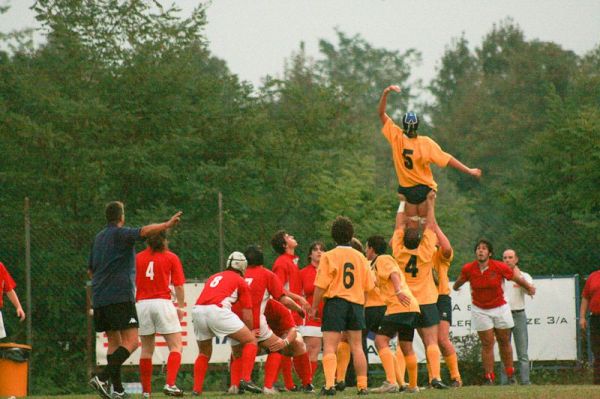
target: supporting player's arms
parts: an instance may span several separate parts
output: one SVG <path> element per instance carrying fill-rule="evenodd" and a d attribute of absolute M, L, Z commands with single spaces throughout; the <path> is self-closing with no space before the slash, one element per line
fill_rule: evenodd
<path fill-rule="evenodd" d="M 482 174 L 481 170 L 477 168 L 470 168 L 466 166 L 454 157 L 451 157 L 448 163 L 448 166 L 450 166 L 464 173 L 472 176 L 476 178 L 480 178 Z"/>
<path fill-rule="evenodd" d="M 396 85 L 392 85 L 385 88 L 381 96 L 378 108 L 378 114 L 383 125 L 384 124 L 385 124 L 389 117 L 386 112 L 387 98 L 388 93 L 392 90 L 396 92 L 400 93 L 401 91 L 400 87 Z"/>
<path fill-rule="evenodd" d="M 437 223 L 435 215 L 435 204 L 436 192 L 432 190 L 428 193 L 426 202 L 427 204 L 427 208 L 426 227 L 435 232 L 436 227 Z"/>
<path fill-rule="evenodd" d="M 177 312 L 180 323 L 183 319 L 183 318 L 185 311 L 185 295 L 184 286 L 182 285 L 180 286 L 175 286 L 175 294 L 177 302 Z"/>
<path fill-rule="evenodd" d="M 300 317 L 304 318 L 305 314 L 305 313 L 301 306 L 296 303 L 296 302 L 286 295 L 283 295 L 282 297 L 278 299 L 280 303 L 281 303 L 289 309 L 296 312 L 300 315 Z"/>
<path fill-rule="evenodd" d="M 17 316 L 20 320 L 20 321 L 24 321 L 26 317 L 25 313 L 23 310 L 17 295 L 14 289 L 12 290 L 7 292 L 6 294 L 8 298 L 14 306 L 16 308 L 16 312 Z"/>
<path fill-rule="evenodd" d="M 171 217 L 167 222 L 147 225 L 142 227 L 140 233 L 141 237 L 147 237 L 155 235 L 176 225 L 180 220 L 182 213 L 183 212 L 179 211 Z"/>
<path fill-rule="evenodd" d="M 402 292 L 403 287 L 401 279 L 397 272 L 393 272 L 390 276 L 390 280 L 391 280 L 395 290 L 395 293 L 399 300 L 402 305 L 406 306 L 410 306 L 411 301 L 410 297 Z"/>
<path fill-rule="evenodd" d="M 579 324 L 581 329 L 585 331 L 587 327 L 587 320 L 586 320 L 588 308 L 588 299 L 584 297 L 582 297 L 580 308 L 580 315 Z"/>
<path fill-rule="evenodd" d="M 395 225 L 395 230 L 404 230 L 406 223 L 406 216 L 404 210 L 405 205 L 406 203 L 406 199 L 404 195 L 400 194 L 398 195 L 400 203 L 396 216 Z"/>

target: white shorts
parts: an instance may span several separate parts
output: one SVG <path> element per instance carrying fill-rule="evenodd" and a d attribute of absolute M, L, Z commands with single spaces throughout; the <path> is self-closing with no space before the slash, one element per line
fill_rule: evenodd
<path fill-rule="evenodd" d="M 303 337 L 315 337 L 322 338 L 323 334 L 322 335 L 321 327 L 313 326 L 306 326 L 302 325 L 304 326 L 298 326 L 297 328 L 298 332 L 300 332 Z"/>
<path fill-rule="evenodd" d="M 509 305 L 507 304 L 502 305 L 502 306 L 490 309 L 482 309 L 472 304 L 472 326 L 477 331 L 485 331 L 493 328 L 500 329 L 509 329 L 513 327 L 514 323 Z"/>
<path fill-rule="evenodd" d="M 230 335 L 242 329 L 245 325 L 236 314 L 229 309 L 220 307 L 216 305 L 195 305 L 192 310 L 192 317 L 194 328 L 194 332 L 197 340 L 202 341 L 210 339 L 215 336 L 222 337 Z"/>
<path fill-rule="evenodd" d="M 5 338 L 7 335 L 5 330 L 2 316 L 2 312 L 0 310 L 0 339 Z"/>
<path fill-rule="evenodd" d="M 273 332 L 268 325 L 265 315 L 263 313 L 260 317 L 260 321 L 259 334 L 257 338 L 257 340 L 259 343 L 268 339 L 272 336 L 273 336 Z M 232 346 L 235 346 L 239 344 L 239 342 L 233 339 L 229 339 Z"/>
<path fill-rule="evenodd" d="M 139 326 L 139 335 L 143 336 L 152 335 L 156 333 L 163 334 L 168 334 L 177 333 L 182 331 L 181 325 L 177 315 L 177 311 L 175 306 L 171 300 L 165 299 L 147 299 L 136 302 L 136 308 L 138 316 Z"/>

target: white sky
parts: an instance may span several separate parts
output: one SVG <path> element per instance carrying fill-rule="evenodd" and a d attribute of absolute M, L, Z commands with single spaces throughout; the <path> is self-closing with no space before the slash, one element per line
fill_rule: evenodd
<path fill-rule="evenodd" d="M 286 58 L 304 41 L 309 55 L 318 57 L 318 40 L 322 38 L 336 44 L 335 27 L 349 35 L 359 34 L 374 46 L 403 51 L 413 47 L 422 53 L 422 65 L 413 70 L 414 79 L 422 79 L 426 84 L 435 76 L 435 68 L 450 40 L 464 33 L 472 48 L 480 45 L 482 39 L 492 28 L 493 24 L 509 16 L 520 26 L 528 40 L 536 39 L 554 42 L 581 55 L 600 44 L 600 0 L 362 0 L 213 0 L 207 11 L 208 21 L 206 32 L 212 53 L 225 60 L 233 73 L 257 86 L 265 75 L 281 76 Z M 11 0 L 11 11 L 0 16 L 0 31 L 5 32 L 20 28 L 37 26 L 33 12 L 27 8 L 34 4 L 34 0 Z M 164 4 L 177 3 L 187 15 L 200 1 L 196 0 L 160 0 Z M 8 0 L 0 0 L 0 4 L 6 4 Z"/>

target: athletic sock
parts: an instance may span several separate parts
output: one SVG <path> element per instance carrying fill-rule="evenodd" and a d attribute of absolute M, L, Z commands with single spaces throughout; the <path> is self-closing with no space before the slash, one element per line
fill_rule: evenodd
<path fill-rule="evenodd" d="M 397 346 L 395 359 L 396 361 L 395 367 L 396 371 L 396 375 L 397 383 L 401 386 L 405 385 L 405 380 L 406 364 L 404 356 L 400 348 L 398 347 Z"/>
<path fill-rule="evenodd" d="M 314 361 L 312 362 L 311 363 L 311 376 L 314 381 L 314 378 L 316 371 L 318 367 L 318 361 Z"/>
<path fill-rule="evenodd" d="M 202 393 L 204 380 L 208 366 L 209 358 L 203 354 L 199 354 L 195 361 L 194 366 L 194 384 L 193 391 L 197 393 Z"/>
<path fill-rule="evenodd" d="M 264 368 L 264 388 L 272 388 L 277 379 L 280 366 L 282 358 L 281 354 L 277 352 L 273 352 L 268 354 Z"/>
<path fill-rule="evenodd" d="M 312 383 L 312 378 L 310 361 L 307 351 L 304 354 L 293 357 L 294 368 L 296 372 L 300 378 L 303 385 L 307 385 Z"/>
<path fill-rule="evenodd" d="M 177 374 L 179 370 L 181 363 L 181 358 L 182 356 L 180 352 L 170 352 L 168 358 L 167 363 L 167 367 L 166 384 L 170 386 L 175 385 Z"/>
<path fill-rule="evenodd" d="M 379 350 L 379 355 L 386 375 L 386 379 L 388 383 L 393 384 L 397 384 L 396 373 L 394 363 L 394 356 L 391 351 L 389 347 L 385 347 Z"/>
<path fill-rule="evenodd" d="M 367 389 L 368 384 L 367 377 L 366 375 L 357 375 L 357 388 L 359 391 L 363 389 Z"/>
<path fill-rule="evenodd" d="M 242 350 L 242 379 L 246 381 L 250 381 L 258 349 L 257 345 L 253 343 L 249 343 L 244 346 Z"/>
<path fill-rule="evenodd" d="M 242 370 L 242 366 L 243 362 L 241 357 L 237 358 L 233 357 L 233 355 L 231 356 L 230 367 L 230 385 L 233 386 L 239 386 L 240 380 L 241 380 Z"/>
<path fill-rule="evenodd" d="M 428 376 L 428 382 L 430 385 L 433 378 L 433 376 L 431 366 L 431 362 L 426 351 L 425 356 L 426 354 L 426 365 Z"/>
<path fill-rule="evenodd" d="M 325 388 L 328 389 L 334 387 L 335 383 L 336 372 L 337 358 L 335 353 L 330 353 L 322 356 L 322 363 L 324 372 L 325 380 Z"/>
<path fill-rule="evenodd" d="M 484 378 L 487 380 L 489 379 L 490 380 L 493 382 L 495 381 L 495 373 L 493 372 L 489 373 L 484 374 Z"/>
<path fill-rule="evenodd" d="M 140 376 L 140 380 L 142 387 L 142 391 L 147 393 L 151 393 L 151 386 L 152 370 L 153 372 L 152 365 L 152 358 L 140 358 L 139 364 Z"/>
<path fill-rule="evenodd" d="M 449 370 L 450 376 L 452 380 L 456 380 L 461 381 L 461 378 L 459 370 L 458 363 L 457 355 L 458 354 L 454 353 L 450 355 L 445 357 L 444 358 L 444 359 Z"/>
<path fill-rule="evenodd" d="M 341 342 L 338 344 L 337 351 L 336 381 L 344 381 L 345 379 L 351 356 L 351 348 L 348 342 Z"/>
<path fill-rule="evenodd" d="M 506 367 L 505 370 L 506 375 L 508 378 L 512 378 L 514 375 L 514 367 Z"/>
<path fill-rule="evenodd" d="M 119 392 L 123 392 L 124 390 L 121 380 L 121 366 L 127 359 L 130 355 L 130 353 L 124 346 L 119 346 L 112 355 L 109 362 L 108 366 L 110 378 L 113 385 L 114 391 Z"/>
<path fill-rule="evenodd" d="M 440 362 L 441 354 L 439 347 L 436 343 L 428 346 L 426 350 L 428 363 L 431 367 L 431 378 L 441 380 L 440 366 Z"/>
<path fill-rule="evenodd" d="M 107 365 L 97 376 L 101 381 L 105 382 L 109 380 L 110 376 L 110 370 L 108 366 L 108 364 L 110 364 L 112 356 L 112 354 L 107 354 L 106 359 L 107 357 Z"/>
<path fill-rule="evenodd" d="M 280 370 L 283 376 L 284 384 L 287 390 L 292 389 L 295 385 L 292 374 L 292 361 L 290 357 L 284 356 L 281 360 L 280 366 Z"/>
<path fill-rule="evenodd" d="M 409 380 L 409 388 L 413 388 L 417 387 L 418 375 L 418 368 L 417 359 L 415 353 L 410 355 L 405 355 L 406 371 L 407 369 Z"/>

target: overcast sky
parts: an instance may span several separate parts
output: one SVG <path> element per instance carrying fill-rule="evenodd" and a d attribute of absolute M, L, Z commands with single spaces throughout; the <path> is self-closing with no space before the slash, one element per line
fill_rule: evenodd
<path fill-rule="evenodd" d="M 212 53 L 226 61 L 232 72 L 257 86 L 266 74 L 281 76 L 286 58 L 304 41 L 309 55 L 318 57 L 318 40 L 322 38 L 336 43 L 335 27 L 349 35 L 359 34 L 374 46 L 403 51 L 413 47 L 422 53 L 422 65 L 413 71 L 414 78 L 428 83 L 433 77 L 445 47 L 455 38 L 464 33 L 472 48 L 479 46 L 483 37 L 492 29 L 492 25 L 510 16 L 521 28 L 527 40 L 535 39 L 554 42 L 581 55 L 600 44 L 600 0 L 594 0 L 388 0 L 214 0 L 208 9 L 208 24 L 206 31 Z M 34 4 L 34 0 L 11 0 L 12 9 L 0 17 L 0 31 L 6 32 L 18 28 L 37 26 L 33 12 L 27 8 Z M 199 0 L 176 0 L 184 14 L 188 14 Z M 172 4 L 172 0 L 160 0 L 164 4 Z M 0 4 L 6 4 L 8 0 L 0 0 Z"/>

